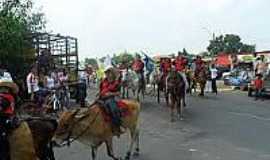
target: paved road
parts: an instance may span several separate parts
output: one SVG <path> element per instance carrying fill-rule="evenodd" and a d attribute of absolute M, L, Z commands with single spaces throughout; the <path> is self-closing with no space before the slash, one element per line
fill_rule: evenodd
<path fill-rule="evenodd" d="M 149 97 L 142 103 L 141 126 L 141 144 L 142 152 L 140 157 L 135 159 L 142 160 L 231 160 L 270 160 L 270 141 L 269 137 L 270 129 L 270 110 L 269 101 L 254 101 L 241 92 L 227 92 L 221 93 L 217 96 L 213 95 L 209 95 L 205 98 L 200 98 L 196 96 L 188 96 L 188 107 L 186 110 L 186 119 L 183 121 L 178 121 L 174 123 L 169 122 L 169 110 L 163 105 L 158 105 L 154 98 Z M 90 148 L 77 143 L 68 148 L 56 149 L 56 157 L 60 160 L 86 160 L 90 159 Z M 123 156 L 127 147 L 127 136 L 124 136 L 120 139 L 115 138 L 115 148 L 117 153 Z M 98 154 L 98 159 L 103 160 L 110 159 L 107 156 L 103 145 Z"/>

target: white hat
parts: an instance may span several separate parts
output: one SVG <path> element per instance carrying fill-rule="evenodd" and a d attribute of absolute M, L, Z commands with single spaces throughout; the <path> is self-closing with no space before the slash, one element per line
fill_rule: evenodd
<path fill-rule="evenodd" d="M 107 71 L 112 69 L 115 68 L 111 65 L 107 66 L 106 65 L 104 72 L 108 72 Z"/>
<path fill-rule="evenodd" d="M 8 72 L 4 72 L 4 75 L 2 76 L 0 76 L 0 87 L 6 87 L 11 89 L 13 93 L 17 94 L 19 92 L 19 88 L 16 83 L 14 83 L 9 73 Z"/>

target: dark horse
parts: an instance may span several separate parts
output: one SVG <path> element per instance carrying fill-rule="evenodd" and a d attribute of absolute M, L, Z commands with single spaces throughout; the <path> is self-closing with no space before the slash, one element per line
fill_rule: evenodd
<path fill-rule="evenodd" d="M 165 97 L 166 104 L 168 105 L 169 101 L 168 95 L 166 91 L 166 82 L 167 74 L 164 74 L 164 73 L 158 78 L 157 87 L 158 85 L 157 92 L 157 100 L 159 104 L 160 102 L 160 92 L 163 92 Z"/>
<path fill-rule="evenodd" d="M 179 116 L 180 120 L 183 120 L 183 115 L 185 96 L 185 83 L 183 78 L 181 74 L 175 71 L 171 71 L 171 72 L 168 76 L 166 82 L 167 93 L 169 97 L 170 102 L 171 116 L 171 120 L 172 122 L 175 121 L 175 108 L 176 108 L 178 116 Z"/>
<path fill-rule="evenodd" d="M 53 119 L 47 118 L 30 118 L 25 120 L 27 123 L 31 131 L 33 137 L 35 150 L 37 155 L 38 156 L 40 160 L 55 160 L 53 149 L 53 146 L 51 140 L 57 128 L 57 121 Z"/>
<path fill-rule="evenodd" d="M 196 87 L 197 83 L 198 83 L 200 87 L 200 92 L 199 96 L 204 96 L 204 92 L 207 80 L 207 76 L 208 72 L 206 68 L 205 67 L 203 68 L 195 75 L 193 81 L 194 79 L 194 84 Z"/>
<path fill-rule="evenodd" d="M 8 138 L 9 142 L 9 149 L 7 153 L 9 156 L 11 160 L 36 160 L 37 158 L 40 160 L 55 160 L 52 143 L 51 140 L 57 127 L 57 123 L 56 120 L 40 118 L 30 118 L 32 119 L 28 119 L 20 120 L 20 122 L 17 128 L 12 129 L 12 130 L 9 134 Z M 7 160 L 7 158 L 3 157 L 0 156 L 0 160 Z"/>

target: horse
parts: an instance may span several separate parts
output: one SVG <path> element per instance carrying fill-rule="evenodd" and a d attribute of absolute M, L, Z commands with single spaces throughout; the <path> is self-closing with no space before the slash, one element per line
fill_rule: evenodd
<path fill-rule="evenodd" d="M 141 73 L 136 73 L 135 71 L 127 70 L 122 73 L 122 97 L 125 98 L 129 98 L 129 90 L 130 88 L 133 92 L 133 95 L 136 95 L 137 100 L 140 101 L 140 98 L 141 94 L 144 98 L 145 93 L 145 81 Z"/>
<path fill-rule="evenodd" d="M 133 96 L 135 96 L 136 88 L 135 84 L 136 85 L 133 81 L 134 80 L 136 75 L 131 72 L 127 69 L 122 71 L 122 75 L 120 76 L 122 76 L 121 80 L 122 82 L 121 86 L 122 90 L 122 98 L 129 98 L 129 90 L 131 89 L 133 93 Z"/>
<path fill-rule="evenodd" d="M 98 148 L 104 143 L 106 144 L 107 152 L 108 156 L 115 160 L 119 160 L 121 158 L 116 157 L 113 151 L 113 137 L 117 135 L 112 131 L 112 126 L 111 122 L 106 121 L 106 118 L 104 118 L 104 108 L 98 103 L 94 103 L 90 108 L 86 108 L 86 111 L 83 111 L 83 108 L 70 111 L 66 111 L 61 114 L 58 127 L 53 138 L 56 144 L 63 144 L 66 142 L 69 144 L 76 140 L 81 142 L 86 145 L 90 146 L 92 150 L 92 159 L 96 160 L 96 156 Z M 137 101 L 131 100 L 122 100 L 126 107 L 127 115 L 121 117 L 123 129 L 124 127 L 126 132 L 128 129 L 131 137 L 130 145 L 126 154 L 125 160 L 129 160 L 131 156 L 133 150 L 134 142 L 136 145 L 134 155 L 139 155 L 139 130 L 138 125 L 139 121 L 140 105 Z M 70 140 L 73 138 L 73 141 Z"/>
<path fill-rule="evenodd" d="M 156 87 L 158 86 L 158 82 L 160 77 L 160 74 L 158 70 L 156 68 L 150 75 L 149 80 L 150 86 L 151 84 L 151 91 L 148 93 L 152 93 L 153 91 L 153 95 L 156 95 Z"/>
<path fill-rule="evenodd" d="M 198 83 L 200 87 L 200 91 L 201 89 L 199 96 L 204 96 L 204 92 L 207 80 L 207 73 L 208 75 L 207 70 L 205 67 L 200 70 L 198 72 L 194 78 L 193 80 L 196 87 L 197 83 Z"/>
<path fill-rule="evenodd" d="M 157 100 L 159 104 L 160 102 L 160 92 L 163 92 L 165 97 L 166 104 L 168 105 L 169 101 L 169 99 L 166 89 L 166 80 L 167 74 L 164 73 L 160 75 L 158 80 L 157 83 L 158 88 L 157 89 Z"/>
<path fill-rule="evenodd" d="M 56 120 L 39 118 L 35 119 L 31 118 L 31 119 L 22 120 L 18 126 L 17 128 L 13 129 L 8 137 L 9 145 L 9 150 L 10 160 L 55 160 L 54 153 L 52 147 L 52 145 L 51 140 L 57 127 L 57 122 L 55 121 Z"/>
<path fill-rule="evenodd" d="M 18 127 L 12 131 L 8 137 L 9 147 L 9 152 L 10 160 L 38 160 L 38 157 L 35 150 L 34 143 L 34 142 L 31 131 L 27 123 L 26 122 L 22 122 Z"/>
<path fill-rule="evenodd" d="M 166 88 L 168 96 L 169 94 L 170 105 L 169 105 L 171 112 L 171 122 L 173 122 L 175 121 L 174 116 L 175 111 L 175 107 L 176 105 L 177 112 L 180 119 L 181 120 L 183 120 L 183 112 L 184 108 L 183 108 L 185 101 L 185 93 L 186 88 L 184 79 L 180 73 L 172 71 L 167 77 L 166 84 Z"/>

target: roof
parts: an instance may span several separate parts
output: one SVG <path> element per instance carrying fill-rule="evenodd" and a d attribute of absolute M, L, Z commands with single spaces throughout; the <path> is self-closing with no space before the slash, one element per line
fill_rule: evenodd
<path fill-rule="evenodd" d="M 217 56 L 216 59 L 215 63 L 218 65 L 225 66 L 229 66 L 231 63 L 229 57 L 230 56 L 225 54 L 221 54 Z"/>

